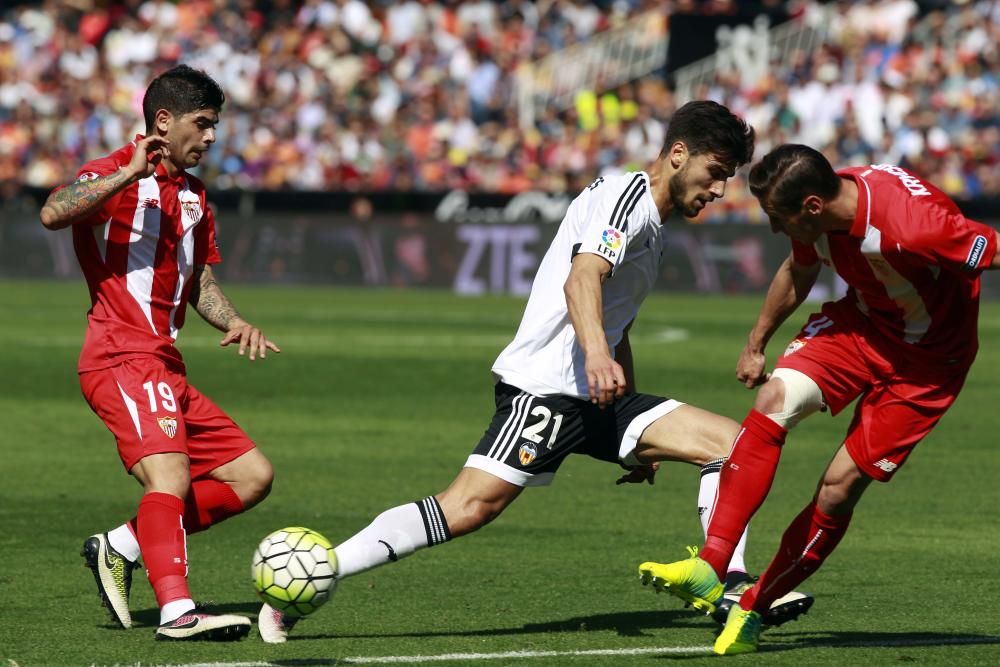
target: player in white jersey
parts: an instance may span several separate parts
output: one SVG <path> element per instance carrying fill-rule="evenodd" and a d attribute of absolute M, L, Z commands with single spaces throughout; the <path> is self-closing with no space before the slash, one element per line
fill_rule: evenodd
<path fill-rule="evenodd" d="M 734 421 L 674 400 L 636 393 L 628 330 L 659 273 L 662 244 L 661 224 L 673 210 L 693 218 L 709 202 L 723 196 L 727 180 L 752 157 L 754 130 L 716 102 L 694 102 L 683 106 L 672 117 L 662 154 L 646 171 L 597 179 L 574 200 L 539 268 L 518 333 L 493 366 L 497 412 L 482 439 L 451 485 L 441 493 L 384 511 L 368 526 L 335 549 L 342 579 L 476 530 L 498 516 L 528 486 L 546 485 L 569 453 L 580 453 L 623 465 L 628 471 L 618 482 L 652 482 L 660 460 L 677 460 L 703 466 L 700 513 L 713 504 L 721 464 L 739 428 Z M 264 641 L 283 642 L 291 621 L 265 604 L 259 616 Z M 770 620 L 776 624 L 800 614 L 812 601 L 799 595 L 794 602 L 779 601 Z M 730 564 L 746 580 L 742 561 Z"/>

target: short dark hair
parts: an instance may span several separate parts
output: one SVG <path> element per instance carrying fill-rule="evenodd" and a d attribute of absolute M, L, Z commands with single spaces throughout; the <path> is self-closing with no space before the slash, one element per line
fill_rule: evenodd
<path fill-rule="evenodd" d="M 781 213 L 798 213 L 804 198 L 814 193 L 826 200 L 833 199 L 840 191 L 841 181 L 827 159 L 818 151 L 808 146 L 799 144 L 784 144 L 771 151 L 752 167 L 749 174 L 749 189 L 762 204 L 768 203 L 772 208 Z"/>
<path fill-rule="evenodd" d="M 178 65 L 160 75 L 149 84 L 143 99 L 143 113 L 147 131 L 151 130 L 155 123 L 155 114 L 160 109 L 166 109 L 176 116 L 204 109 L 213 109 L 220 113 L 226 97 L 218 83 L 202 70 L 198 70 L 186 65 Z"/>
<path fill-rule="evenodd" d="M 668 150 L 675 142 L 680 141 L 686 145 L 689 153 L 693 155 L 710 154 L 736 167 L 749 163 L 753 155 L 755 136 L 754 129 L 724 106 L 712 101 L 692 101 L 681 106 L 670 118 L 666 134 L 664 150 Z"/>

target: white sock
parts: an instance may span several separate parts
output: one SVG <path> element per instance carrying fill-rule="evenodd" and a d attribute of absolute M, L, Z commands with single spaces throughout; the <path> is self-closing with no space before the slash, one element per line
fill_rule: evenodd
<path fill-rule="evenodd" d="M 160 626 L 174 621 L 195 608 L 194 602 L 190 599 L 186 598 L 172 601 L 164 605 L 160 611 Z"/>
<path fill-rule="evenodd" d="M 439 504 L 435 497 L 431 496 L 420 501 L 392 508 L 379 515 L 365 528 L 335 548 L 339 577 L 347 577 L 404 557 L 423 547 L 436 545 L 450 540 L 451 536 Z"/>
<path fill-rule="evenodd" d="M 718 459 L 708 463 L 701 467 L 701 479 L 698 498 L 698 508 L 699 516 L 703 529 L 703 534 L 707 537 L 709 522 L 717 497 L 721 468 L 726 459 Z M 729 564 L 727 572 L 737 571 L 746 572 L 746 567 L 744 557 L 748 531 L 748 527 L 743 533 L 735 549 Z"/>
<path fill-rule="evenodd" d="M 129 561 L 134 562 L 140 557 L 140 548 L 136 538 L 127 524 L 123 524 L 107 533 L 110 546 Z"/>

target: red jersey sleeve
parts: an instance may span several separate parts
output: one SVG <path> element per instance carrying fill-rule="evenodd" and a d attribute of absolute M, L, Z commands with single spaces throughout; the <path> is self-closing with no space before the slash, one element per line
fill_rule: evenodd
<path fill-rule="evenodd" d="M 214 214 L 206 202 L 204 217 L 195 230 L 195 251 L 194 260 L 196 265 L 216 264 L 222 261 L 221 254 L 218 250 Z"/>
<path fill-rule="evenodd" d="M 79 183 L 94 180 L 98 178 L 110 175 L 118 171 L 120 165 L 113 157 L 109 156 L 90 161 L 82 166 L 78 171 L 74 182 Z M 86 221 L 90 224 L 103 224 L 110 218 L 118 203 L 125 188 L 105 201 L 99 209 Z M 61 185 L 51 191 L 56 192 L 67 186 Z"/>
<path fill-rule="evenodd" d="M 914 231 L 905 242 L 909 251 L 940 267 L 954 273 L 975 277 L 991 264 L 997 251 L 996 232 L 990 226 L 968 219 L 948 200 L 946 205 L 934 199 L 910 202 L 908 227 Z"/>
<path fill-rule="evenodd" d="M 814 246 L 800 243 L 792 239 L 792 249 L 793 259 L 796 264 L 803 266 L 811 266 L 816 264 L 820 260 Z"/>

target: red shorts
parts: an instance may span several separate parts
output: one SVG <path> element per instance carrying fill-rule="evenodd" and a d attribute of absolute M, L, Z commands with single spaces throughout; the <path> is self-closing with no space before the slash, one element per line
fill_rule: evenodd
<path fill-rule="evenodd" d="M 821 313 L 812 314 L 804 327 L 786 349 L 776 366 L 800 371 L 815 381 L 832 413 L 837 414 L 860 396 L 844 444 L 855 463 L 866 473 L 878 481 L 888 481 L 917 445 L 933 428 L 959 395 L 969 369 L 968 365 L 934 367 L 922 362 L 885 352 L 892 349 L 892 344 L 874 330 L 851 302 L 824 303 Z"/>
<path fill-rule="evenodd" d="M 116 438 L 119 455 L 127 471 L 145 456 L 161 453 L 176 452 L 187 454 L 190 460 L 191 479 L 195 479 L 253 449 L 255 444 L 224 412 L 187 382 L 185 376 L 170 369 L 155 357 L 128 358 L 116 367 L 80 373 L 81 388 L 88 403 Z"/>

